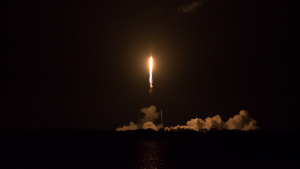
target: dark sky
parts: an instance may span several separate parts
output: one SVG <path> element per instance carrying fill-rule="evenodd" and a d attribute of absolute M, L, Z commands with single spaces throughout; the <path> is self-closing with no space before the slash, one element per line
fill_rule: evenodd
<path fill-rule="evenodd" d="M 182 125 L 192 118 L 204 118 L 219 114 L 225 121 L 245 108 L 253 118 L 257 119 L 261 128 L 274 130 L 287 129 L 299 129 L 299 110 L 290 107 L 296 104 L 296 91 L 291 89 L 296 85 L 298 63 L 293 60 L 294 53 L 288 48 L 293 43 L 286 32 L 286 20 L 285 15 L 287 4 L 282 1 L 240 0 L 213 0 L 199 1 L 198 6 L 188 11 L 184 10 L 195 1 L 173 0 L 97 1 L 72 1 L 13 1 L 6 7 L 9 9 L 5 16 L 5 42 L 5 48 L 7 61 L 3 62 L 5 70 L 2 79 L 2 98 L 0 120 L 0 128 L 35 129 L 46 128 L 113 129 L 127 124 L 131 121 L 136 122 L 140 108 L 154 105 L 163 110 L 165 125 Z M 153 74 L 154 85 L 152 98 L 149 96 L 148 69 L 148 60 L 151 48 L 155 66 Z"/>

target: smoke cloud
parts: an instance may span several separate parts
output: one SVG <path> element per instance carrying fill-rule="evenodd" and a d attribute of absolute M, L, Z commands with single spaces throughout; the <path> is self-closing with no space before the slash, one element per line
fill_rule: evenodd
<path fill-rule="evenodd" d="M 130 122 L 128 126 L 124 126 L 116 129 L 116 131 L 123 131 L 130 130 L 134 130 L 138 129 L 137 125 L 135 124 L 133 123 L 135 122 Z"/>
<path fill-rule="evenodd" d="M 147 108 L 142 108 L 141 111 L 143 116 L 142 117 L 137 124 L 130 122 L 129 125 L 117 128 L 116 130 L 119 131 L 133 130 L 142 129 L 151 129 L 157 131 L 160 129 L 164 129 L 165 131 L 178 130 L 184 129 L 185 130 L 193 130 L 197 131 L 206 130 L 217 129 L 222 130 L 220 129 L 237 130 L 243 130 L 245 131 L 259 129 L 257 120 L 255 120 L 249 116 L 249 113 L 245 110 L 241 110 L 238 114 L 233 117 L 228 119 L 228 121 L 224 122 L 219 115 L 212 117 L 208 117 L 203 120 L 199 118 L 192 119 L 187 121 L 186 125 L 181 125 L 166 127 L 164 128 L 161 118 L 159 121 L 160 113 L 156 111 L 156 106 L 151 106 Z M 156 126 L 155 122 L 160 122 Z"/>
<path fill-rule="evenodd" d="M 205 130 L 209 130 L 213 128 L 221 130 L 221 129 L 236 130 L 243 130 L 245 131 L 259 129 L 257 120 L 251 119 L 248 112 L 244 110 L 241 110 L 238 115 L 233 116 L 235 117 L 229 118 L 227 122 L 222 121 L 221 116 L 217 115 L 213 117 L 208 117 L 204 120 L 198 118 L 192 119 L 185 124 L 187 125 L 180 126 L 182 125 L 178 125 L 174 127 L 173 126 L 169 127 L 165 127 L 165 130 L 170 131 L 170 130 L 187 129 L 199 131 L 204 129 Z"/>
<path fill-rule="evenodd" d="M 143 108 L 141 109 L 142 117 L 140 118 L 138 123 L 136 125 L 134 122 L 130 122 L 128 126 L 125 126 L 117 128 L 116 130 L 119 131 L 133 130 L 140 129 L 151 129 L 157 131 L 161 128 L 163 128 L 163 124 L 161 124 L 161 121 L 159 121 L 160 123 L 156 125 L 155 122 L 157 122 L 159 120 L 160 114 L 159 112 L 156 112 L 156 107 L 152 105 L 153 106 L 151 106 L 147 108 Z"/>
<path fill-rule="evenodd" d="M 157 131 L 158 131 L 158 127 L 152 122 L 147 122 L 143 125 L 143 129 L 151 129 Z"/>
<path fill-rule="evenodd" d="M 225 124 L 227 129 L 247 130 L 251 130 L 255 129 L 255 126 L 257 126 L 257 121 L 250 118 L 248 111 L 242 110 L 239 114 L 234 116 L 233 118 L 229 118 L 227 122 Z"/>
<path fill-rule="evenodd" d="M 193 11 L 199 6 L 202 4 L 202 1 L 196 1 L 189 4 L 185 5 L 184 5 L 180 7 L 178 7 L 178 10 L 177 8 L 178 12 L 186 13 L 189 13 Z"/>

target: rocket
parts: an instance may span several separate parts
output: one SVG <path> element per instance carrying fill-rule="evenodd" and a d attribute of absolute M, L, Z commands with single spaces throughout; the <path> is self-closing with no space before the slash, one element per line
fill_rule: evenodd
<path fill-rule="evenodd" d="M 149 80 L 150 86 L 149 93 L 152 97 L 152 95 L 153 82 L 152 75 L 153 61 L 152 56 L 151 56 L 149 60 Z"/>

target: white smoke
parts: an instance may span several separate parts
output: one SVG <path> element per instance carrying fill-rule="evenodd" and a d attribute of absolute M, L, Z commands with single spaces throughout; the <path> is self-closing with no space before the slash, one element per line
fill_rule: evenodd
<path fill-rule="evenodd" d="M 135 124 L 133 123 L 135 122 L 130 122 L 128 126 L 124 126 L 116 129 L 116 131 L 123 131 L 130 130 L 134 130 L 138 129 L 137 125 Z"/>
<path fill-rule="evenodd" d="M 238 130 L 243 130 L 245 131 L 259 129 L 257 126 L 257 120 L 251 119 L 248 112 L 244 110 L 241 110 L 238 115 L 233 116 L 235 117 L 229 118 L 227 122 L 223 122 L 220 116 L 218 115 L 217 115 L 213 117 L 208 117 L 204 120 L 198 118 L 192 119 L 182 126 L 178 125 L 174 127 L 166 127 L 163 129 L 167 131 L 174 130 L 183 129 L 187 129 L 199 131 L 203 129 L 208 130 L 212 129 L 213 128 L 219 129 Z"/>
<path fill-rule="evenodd" d="M 147 108 L 143 108 L 142 107 L 141 112 L 145 114 L 144 115 L 142 119 L 141 120 L 143 124 L 147 122 L 154 122 L 154 120 L 156 120 L 159 116 L 160 115 L 157 111 L 156 113 L 156 108 L 155 106 L 151 106 Z"/>
<path fill-rule="evenodd" d="M 158 131 L 158 127 L 152 122 L 147 122 L 143 125 L 143 129 L 151 129 L 157 131 Z"/>
<path fill-rule="evenodd" d="M 164 127 L 161 123 L 156 125 L 155 122 L 158 120 L 160 113 L 156 112 L 156 108 L 155 106 L 151 106 L 147 108 L 142 108 L 141 111 L 143 114 L 143 116 L 137 124 L 133 123 L 135 122 L 130 122 L 129 126 L 124 126 L 116 129 L 117 131 L 121 131 L 141 129 L 151 129 L 157 131 L 162 128 L 166 131 L 177 130 L 193 130 L 197 131 L 206 130 L 217 129 L 222 130 L 220 129 L 237 130 L 243 130 L 245 131 L 259 129 L 257 126 L 258 126 L 257 120 L 250 118 L 249 114 L 246 110 L 241 110 L 238 115 L 236 115 L 233 117 L 228 119 L 228 121 L 224 122 L 219 115 L 217 115 L 213 117 L 208 117 L 204 120 L 203 120 L 199 118 L 192 119 L 187 122 L 186 125 L 180 125 L 168 127 Z"/>
<path fill-rule="evenodd" d="M 241 110 L 239 114 L 234 116 L 233 118 L 229 118 L 227 122 L 225 124 L 226 128 L 229 129 L 246 130 L 251 130 L 255 129 L 255 126 L 257 126 L 257 121 L 253 119 L 251 119 L 248 112 L 244 110 Z"/>
<path fill-rule="evenodd" d="M 140 109 L 143 114 L 142 114 L 143 116 L 142 117 L 136 125 L 134 122 L 129 122 L 131 123 L 127 126 L 120 127 L 115 130 L 117 131 L 135 130 L 137 129 L 151 129 L 157 131 L 161 128 L 164 128 L 162 123 L 155 125 L 154 122 L 157 121 L 160 116 L 160 113 L 158 112 L 156 112 L 156 107 L 152 105 L 152 106 Z"/>

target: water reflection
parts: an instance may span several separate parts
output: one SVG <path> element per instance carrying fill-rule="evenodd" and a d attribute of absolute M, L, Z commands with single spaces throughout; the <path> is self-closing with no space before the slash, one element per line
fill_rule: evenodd
<path fill-rule="evenodd" d="M 159 169 L 164 168 L 164 143 L 160 141 L 144 141 L 139 143 L 138 152 L 138 168 L 141 169 Z"/>

